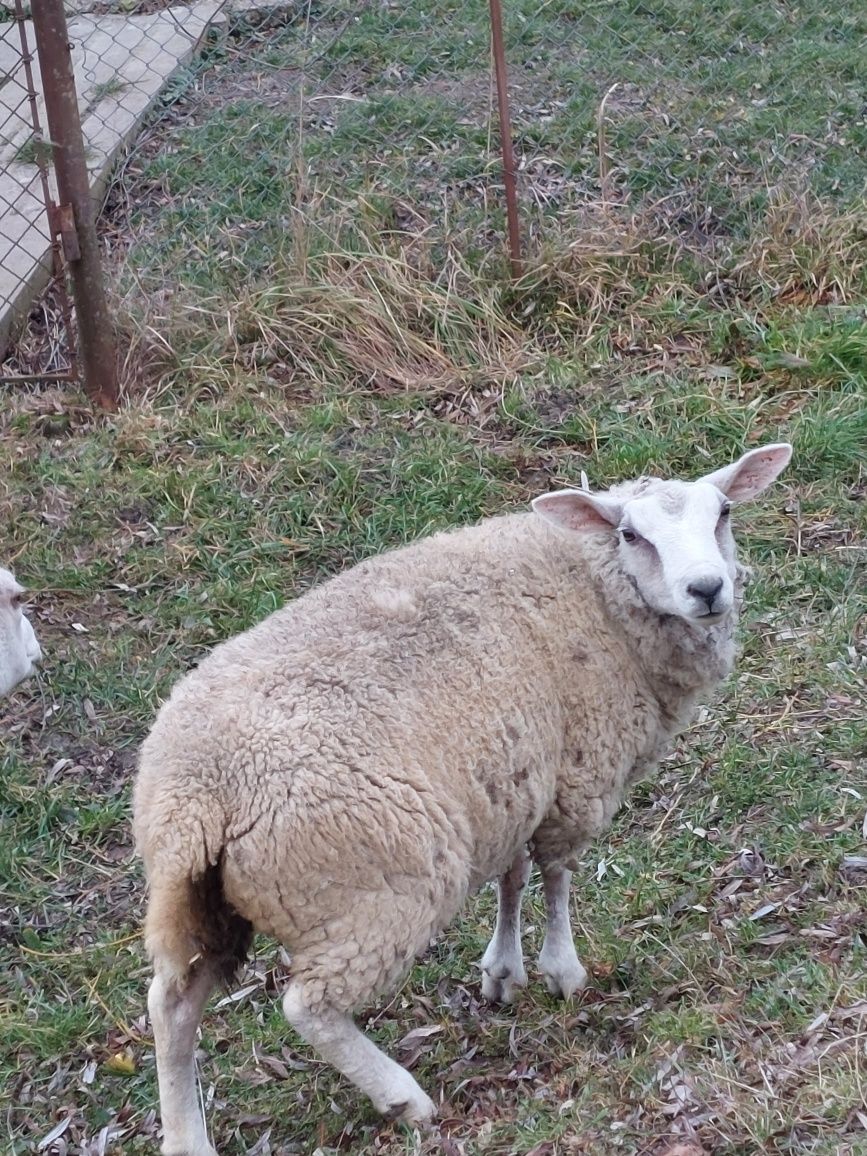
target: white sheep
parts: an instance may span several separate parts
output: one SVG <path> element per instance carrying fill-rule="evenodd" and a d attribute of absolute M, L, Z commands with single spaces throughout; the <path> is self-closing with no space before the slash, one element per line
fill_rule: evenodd
<path fill-rule="evenodd" d="M 0 697 L 7 695 L 17 684 L 34 673 L 36 664 L 42 659 L 41 650 L 30 622 L 23 611 L 23 588 L 8 570 L 0 568 Z"/>
<path fill-rule="evenodd" d="M 728 515 L 730 503 L 757 496 L 788 463 L 792 448 L 781 443 L 759 448 L 695 483 L 642 478 L 599 494 L 570 489 L 537 497 L 532 512 L 496 518 L 370 559 L 321 585 L 214 652 L 176 686 L 143 746 L 134 800 L 135 835 L 151 886 L 145 940 L 156 971 L 149 991 L 166 1156 L 213 1156 L 197 1099 L 193 1058 L 196 1034 L 207 996 L 245 957 L 254 928 L 286 943 L 293 959 L 282 1007 L 292 1027 L 386 1113 L 417 1123 L 430 1119 L 436 1107 L 411 1076 L 358 1030 L 350 1014 L 399 981 L 418 952 L 452 919 L 469 893 L 490 879 L 500 878 L 497 928 L 482 961 L 483 993 L 507 1001 L 526 980 L 520 944 L 520 899 L 530 870 L 526 847 L 541 870 L 548 915 L 539 967 L 552 991 L 568 997 L 587 980 L 573 943 L 568 912 L 569 873 L 587 843 L 606 829 L 629 786 L 654 765 L 697 706 L 731 670 L 742 582 Z"/>

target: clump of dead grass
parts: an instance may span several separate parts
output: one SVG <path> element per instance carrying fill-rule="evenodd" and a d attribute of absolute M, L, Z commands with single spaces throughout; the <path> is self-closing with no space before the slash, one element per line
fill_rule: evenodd
<path fill-rule="evenodd" d="M 713 309 L 739 302 L 749 308 L 768 302 L 805 305 L 847 304 L 864 292 L 863 248 L 867 235 L 867 211 L 842 213 L 801 192 L 769 191 L 767 207 L 745 238 L 732 236 L 699 204 L 686 204 L 683 198 L 667 198 L 635 208 L 624 202 L 604 201 L 588 203 L 570 212 L 551 228 L 540 253 L 514 291 L 514 310 L 583 343 L 593 340 L 600 325 L 641 316 L 654 301 L 679 296 L 700 300 Z"/>
<path fill-rule="evenodd" d="M 787 193 L 777 190 L 771 192 L 767 209 L 752 231 L 741 256 L 728 275 L 740 292 L 755 294 L 757 290 L 783 304 L 813 305 L 848 304 L 863 297 L 865 286 L 864 248 L 867 243 L 867 211 L 862 208 L 843 213 L 804 193 Z"/>
<path fill-rule="evenodd" d="M 422 235 L 412 235 L 412 244 L 396 244 L 387 234 L 355 228 L 350 241 L 340 223 L 330 222 L 330 230 L 308 219 L 307 224 L 317 245 L 296 241 L 291 256 L 277 255 L 265 281 L 240 287 L 232 299 L 184 292 L 149 301 L 142 292 L 130 291 L 117 303 L 130 344 L 124 372 L 127 393 L 160 392 L 175 385 L 178 375 L 224 383 L 258 374 L 284 385 L 326 386 L 341 382 L 352 390 L 435 392 L 468 384 L 511 381 L 530 361 L 520 325 L 506 313 L 500 284 L 476 275 L 455 245 L 439 246 Z"/>
<path fill-rule="evenodd" d="M 69 304 L 61 287 L 57 282 L 53 282 L 32 309 L 20 338 L 14 345 L 2 352 L 4 356 L 0 360 L 0 374 L 11 377 L 64 374 L 70 369 L 75 341 L 74 333 L 70 333 L 70 326 L 73 320 L 69 310 Z"/>
<path fill-rule="evenodd" d="M 851 302 L 863 288 L 862 245 L 867 232 L 867 213 L 841 214 L 807 196 L 776 193 L 746 239 L 715 230 L 707 215 L 672 198 L 638 207 L 610 201 L 588 203 L 559 220 L 518 283 L 505 277 L 505 262 L 474 265 L 466 256 L 468 237 L 441 238 L 424 222 L 388 230 L 374 212 L 348 214 L 321 195 L 294 211 L 291 244 L 276 254 L 265 276 L 226 295 L 173 286 L 166 269 L 166 291 L 155 295 L 136 285 L 114 294 L 127 352 L 122 375 L 127 395 L 139 398 L 227 389 L 254 379 L 309 393 L 340 385 L 348 391 L 458 393 L 507 386 L 525 375 L 538 376 L 551 356 L 565 356 L 607 333 L 628 347 L 637 333 L 651 330 L 673 300 L 688 300 L 709 316 L 720 309 L 753 311 L 772 303 L 810 305 Z"/>

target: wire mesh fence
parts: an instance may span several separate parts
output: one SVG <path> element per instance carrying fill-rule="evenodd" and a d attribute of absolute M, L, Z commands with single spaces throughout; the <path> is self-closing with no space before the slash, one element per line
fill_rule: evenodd
<path fill-rule="evenodd" d="M 50 294 L 38 306 L 24 340 L 7 352 L 2 371 L 7 378 L 72 379 L 76 376 L 76 337 L 80 341 L 85 378 L 94 377 L 93 346 L 104 342 L 105 310 L 91 307 L 104 296 L 98 267 L 88 264 L 84 206 L 76 204 L 65 173 L 77 163 L 93 204 L 100 204 L 119 154 L 133 141 L 145 117 L 166 86 L 189 64 L 221 8 L 218 0 L 177 8 L 130 12 L 124 4 L 75 2 L 67 5 L 34 0 L 32 15 L 16 0 L 14 9 L 1 10 L 0 43 L 3 55 L 0 107 L 2 142 L 0 190 L 0 249 L 3 255 L 0 285 L 0 343 L 15 335 L 36 294 L 53 278 Z M 65 274 L 72 269 L 78 325 L 73 325 Z M 65 84 L 62 72 L 68 60 L 75 80 Z"/>
<path fill-rule="evenodd" d="M 772 190 L 783 187 L 855 199 L 865 188 L 865 89 L 860 57 L 867 26 L 862 8 L 810 0 L 795 7 L 770 0 L 699 2 L 695 0 L 514 0 L 505 7 L 506 45 L 525 226 L 535 231 L 550 214 L 599 197 L 672 198 L 703 213 L 695 228 L 736 230 L 746 226 Z M 363 188 L 404 195 L 413 205 L 443 210 L 456 201 L 474 208 L 499 229 L 501 191 L 489 49 L 488 7 L 482 0 L 457 6 L 450 0 L 397 4 L 317 3 L 301 13 L 272 45 L 285 67 L 303 76 L 309 99 L 304 160 L 318 180 L 348 190 Z"/>
<path fill-rule="evenodd" d="M 97 194 L 106 186 L 113 164 L 149 114 L 151 128 L 132 165 L 141 176 L 127 220 L 150 255 L 128 255 L 140 289 L 159 298 L 175 284 L 191 299 L 236 291 L 271 267 L 275 249 L 300 268 L 316 244 L 357 245 L 372 233 L 405 246 L 426 243 L 433 264 L 446 248 L 470 265 L 508 275 L 499 133 L 487 0 L 319 0 L 262 7 L 207 0 L 191 5 L 75 0 L 82 12 L 69 17 L 88 165 Z M 579 240 L 589 207 L 651 208 L 656 228 L 677 237 L 688 251 L 733 244 L 755 232 L 769 206 L 788 197 L 817 197 L 850 212 L 863 202 L 867 165 L 867 109 L 862 58 L 867 16 L 857 0 L 805 0 L 797 5 L 764 0 L 506 0 L 504 25 L 523 242 L 531 262 L 547 249 Z M 4 150 L 4 215 L 39 197 L 39 174 L 25 155 L 24 88 L 6 78 L 1 115 L 17 119 Z M 46 242 L 44 225 L 35 224 L 38 245 Z"/>
<path fill-rule="evenodd" d="M 20 2 L 0 27 L 0 222 L 0 344 L 16 329 L 34 297 L 59 270 L 59 254 L 52 241 L 49 214 L 53 199 L 50 184 L 50 149 L 43 134 L 37 91 L 38 67 L 34 59 L 34 31 L 31 21 L 26 20 Z M 29 367 L 47 374 L 68 371 L 68 357 L 62 350 L 65 324 L 57 326 L 44 325 L 36 365 Z M 68 304 L 61 294 L 58 311 L 68 316 Z"/>

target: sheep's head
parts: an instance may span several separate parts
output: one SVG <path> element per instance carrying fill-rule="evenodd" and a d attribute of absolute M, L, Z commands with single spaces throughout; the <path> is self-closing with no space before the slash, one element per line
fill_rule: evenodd
<path fill-rule="evenodd" d="M 777 476 L 791 459 L 792 447 L 784 442 L 750 450 L 734 463 L 692 482 L 643 478 L 597 495 L 583 490 L 564 490 L 542 495 L 533 501 L 533 509 L 548 521 L 566 531 L 616 534 L 620 568 L 628 575 L 646 604 L 660 614 L 676 616 L 702 627 L 720 622 L 731 612 L 735 598 L 736 550 L 729 517 L 731 504 L 756 498 Z"/>
<path fill-rule="evenodd" d="M 35 665 L 42 659 L 41 650 L 32 627 L 23 610 L 23 589 L 8 570 L 0 568 L 0 696 L 7 694 L 21 681 L 34 673 Z"/>

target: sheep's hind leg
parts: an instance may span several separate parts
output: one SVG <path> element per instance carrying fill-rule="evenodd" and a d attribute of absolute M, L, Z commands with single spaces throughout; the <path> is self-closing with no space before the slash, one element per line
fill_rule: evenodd
<path fill-rule="evenodd" d="M 197 1032 L 205 1004 L 215 982 L 212 973 L 205 966 L 193 973 L 184 985 L 161 975 L 157 961 L 157 969 L 148 994 L 148 1006 L 154 1037 L 164 1142 L 162 1148 L 163 1156 L 217 1156 L 207 1137 L 198 1094 L 194 1057 Z"/>
<path fill-rule="evenodd" d="M 327 1007 L 312 1012 L 307 1005 L 303 980 L 293 980 L 283 996 L 283 1009 L 289 1023 L 325 1060 L 336 1068 L 371 1099 L 378 1111 L 391 1118 L 399 1118 L 414 1124 L 427 1122 L 436 1114 L 436 1107 L 408 1071 L 384 1054 L 358 1028 L 349 1015 Z"/>
<path fill-rule="evenodd" d="M 481 960 L 483 996 L 489 1001 L 499 1003 L 513 1001 L 518 991 L 527 985 L 527 976 L 523 961 L 521 938 L 521 902 L 529 877 L 531 859 L 523 847 L 509 869 L 498 881 L 498 909 L 494 934 Z"/>
<path fill-rule="evenodd" d="M 571 929 L 569 911 L 569 900 L 571 873 L 563 868 L 543 868 L 542 874 L 547 913 L 546 933 L 538 962 L 550 993 L 567 999 L 576 991 L 583 989 L 587 981 L 587 974 L 577 955 Z"/>

